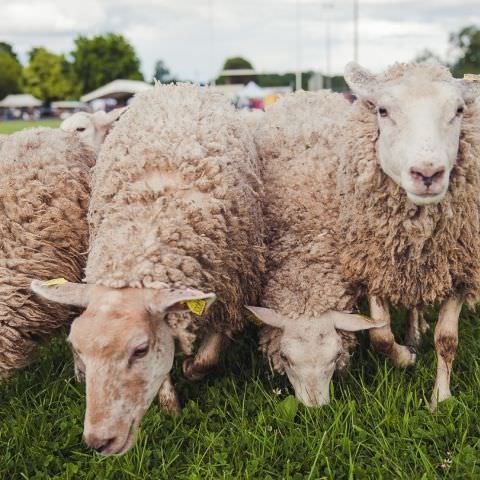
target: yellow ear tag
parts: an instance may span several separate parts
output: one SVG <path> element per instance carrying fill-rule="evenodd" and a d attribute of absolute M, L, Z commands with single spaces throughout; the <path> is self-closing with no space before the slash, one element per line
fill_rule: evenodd
<path fill-rule="evenodd" d="M 207 302 L 206 300 L 189 300 L 184 302 L 183 302 L 188 308 L 191 312 L 198 316 L 201 316 L 204 312 Z"/>
<path fill-rule="evenodd" d="M 62 278 L 56 278 L 47 281 L 43 283 L 43 285 L 48 286 L 60 285 L 68 283 L 68 282 L 66 279 Z"/>

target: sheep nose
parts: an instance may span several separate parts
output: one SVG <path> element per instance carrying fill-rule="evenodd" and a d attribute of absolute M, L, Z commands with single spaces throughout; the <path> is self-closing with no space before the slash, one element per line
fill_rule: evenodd
<path fill-rule="evenodd" d="M 430 167 L 420 168 L 416 168 L 412 167 L 410 170 L 410 174 L 414 180 L 421 181 L 428 188 L 434 183 L 439 181 L 443 178 L 445 171 L 445 167 L 436 167 L 428 168 Z"/>
<path fill-rule="evenodd" d="M 90 435 L 84 438 L 87 445 L 95 450 L 100 453 L 104 452 L 104 451 L 116 441 L 115 437 L 109 438 L 100 438 L 93 435 Z"/>

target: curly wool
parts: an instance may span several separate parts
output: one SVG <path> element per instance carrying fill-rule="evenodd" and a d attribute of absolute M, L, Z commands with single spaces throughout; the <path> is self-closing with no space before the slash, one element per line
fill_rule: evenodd
<path fill-rule="evenodd" d="M 32 278 L 48 278 L 62 277 L 74 281 L 80 279 L 86 258 L 88 231 L 86 216 L 89 194 L 90 167 L 94 164 L 95 154 L 72 135 L 53 129 L 39 128 L 13 134 L 2 140 L 0 148 L 0 272 L 2 279 L 0 287 L 0 377 L 6 377 L 12 370 L 25 366 L 39 340 L 47 338 L 72 317 L 72 310 L 59 304 L 42 301 L 30 291 L 29 286 Z"/>
<path fill-rule="evenodd" d="M 236 331 L 244 324 L 243 305 L 257 300 L 263 265 L 263 224 L 261 212 L 262 187 L 256 151 L 251 135 L 225 97 L 208 89 L 186 85 L 156 85 L 152 90 L 138 95 L 106 140 L 95 171 L 89 218 L 92 232 L 90 252 L 86 272 L 86 281 L 115 288 L 129 287 L 142 288 L 193 288 L 216 293 L 217 301 L 201 324 L 215 331 Z"/>
<path fill-rule="evenodd" d="M 352 286 L 342 277 L 338 256 L 337 220 L 339 209 L 336 193 L 336 172 L 338 158 L 335 154 L 335 146 L 344 120 L 351 105 L 341 96 L 327 92 L 311 94 L 300 92 L 285 98 L 268 111 L 256 137 L 257 146 L 262 162 L 265 187 L 265 202 L 264 211 L 268 243 L 267 267 L 261 304 L 295 321 L 300 316 L 314 319 L 329 310 L 347 311 L 353 309 L 356 299 Z M 281 363 L 278 357 L 280 336 L 277 328 L 265 327 L 260 334 L 260 349 L 268 357 L 272 368 L 281 372 Z M 352 343 L 352 335 L 346 334 L 345 351 Z"/>
<path fill-rule="evenodd" d="M 450 174 L 450 185 L 446 196 L 440 204 L 419 207 L 409 201 L 404 191 L 384 174 L 377 159 L 376 148 L 378 128 L 374 111 L 366 104 L 359 102 L 353 108 L 343 137 L 345 142 L 339 172 L 339 190 L 343 200 L 339 221 L 342 231 L 341 261 L 345 274 L 371 294 L 387 299 L 394 304 L 408 308 L 420 308 L 440 302 L 454 295 L 463 298 L 472 307 L 480 295 L 480 239 L 479 234 L 480 180 L 480 110 L 477 104 L 467 105 L 462 125 L 459 153 L 456 165 Z M 402 65 L 395 65 L 385 76 L 393 79 L 423 68 L 428 76 L 438 72 L 438 80 L 452 79 L 446 68 L 433 65 Z"/>

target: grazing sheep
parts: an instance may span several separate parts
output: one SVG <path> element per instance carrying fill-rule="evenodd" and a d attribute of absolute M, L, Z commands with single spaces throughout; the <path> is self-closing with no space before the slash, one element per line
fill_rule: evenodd
<path fill-rule="evenodd" d="M 370 331 L 372 343 L 401 367 L 415 362 L 415 355 L 409 348 L 397 344 L 390 328 L 389 303 L 413 310 L 436 304 L 442 304 L 435 332 L 435 345 L 437 353 L 437 377 L 431 401 L 432 408 L 450 396 L 450 374 L 458 340 L 458 319 L 462 303 L 472 306 L 480 295 L 480 237 L 479 233 L 480 183 L 480 109 L 474 101 L 479 89 L 476 84 L 454 79 L 446 68 L 430 64 L 396 64 L 381 75 L 375 76 L 355 63 L 346 66 L 345 79 L 359 99 L 349 114 L 342 140 L 339 175 L 339 189 L 342 200 L 339 221 L 341 225 L 341 259 L 345 274 L 368 293 L 371 317 L 387 321 L 386 327 Z"/>
<path fill-rule="evenodd" d="M 90 168 L 95 162 L 94 152 L 72 135 L 58 130 L 38 128 L 12 134 L 1 140 L 0 147 L 0 269 L 1 274 L 0 293 L 0 378 L 5 378 L 15 369 L 25 366 L 39 340 L 47 338 L 71 318 L 71 309 L 37 300 L 28 289 L 33 277 L 47 278 L 64 277 L 74 281 L 80 279 L 86 258 L 88 235 L 86 214 L 89 195 Z"/>
<path fill-rule="evenodd" d="M 115 109 L 108 113 L 101 111 L 95 113 L 77 112 L 62 122 L 59 128 L 67 132 L 75 132 L 79 137 L 83 141 L 90 146 L 96 151 L 99 152 L 101 146 L 115 123 L 125 111 L 129 107 L 125 107 Z"/>
<path fill-rule="evenodd" d="M 104 454 L 123 453 L 131 447 L 141 419 L 157 392 L 163 407 L 174 411 L 179 408 L 169 375 L 174 360 L 174 335 L 184 336 L 185 331 L 175 314 L 173 319 L 167 313 L 194 311 L 197 315 L 188 315 L 192 329 L 203 334 L 203 341 L 196 356 L 183 362 L 186 377 L 199 379 L 218 361 L 219 351 L 229 336 L 244 327 L 244 304 L 256 303 L 263 266 L 261 196 L 262 190 L 256 153 L 252 137 L 226 98 L 207 89 L 188 85 L 168 86 L 158 85 L 153 89 L 137 96 L 104 143 L 95 172 L 89 215 L 91 230 L 91 242 L 86 271 L 86 284 L 70 283 L 49 288 L 38 282 L 32 282 L 32 289 L 49 300 L 86 307 L 86 311 L 73 322 L 70 337 L 78 371 L 85 376 L 87 388 L 87 405 L 85 419 L 85 437 L 87 444 Z"/>
<path fill-rule="evenodd" d="M 355 337 L 347 332 L 381 326 L 382 322 L 373 322 L 365 317 L 349 313 L 355 305 L 356 297 L 355 292 L 341 274 L 336 223 L 339 211 L 336 195 L 336 171 L 339 157 L 333 155 L 325 155 L 325 151 L 333 151 L 350 105 L 342 96 L 326 92 L 314 93 L 299 92 L 282 99 L 266 112 L 255 137 L 262 164 L 265 193 L 264 210 L 268 249 L 265 285 L 261 303 L 264 307 L 248 307 L 253 314 L 268 326 L 263 328 L 260 335 L 261 348 L 275 371 L 287 374 L 298 398 L 306 405 L 322 405 L 329 402 L 329 384 L 335 369 L 345 367 L 349 358 L 349 348 L 355 344 Z"/>

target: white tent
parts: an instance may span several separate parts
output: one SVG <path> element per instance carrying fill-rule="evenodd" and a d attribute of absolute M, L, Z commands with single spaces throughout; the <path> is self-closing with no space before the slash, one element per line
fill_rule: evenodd
<path fill-rule="evenodd" d="M 237 92 L 237 96 L 241 98 L 256 99 L 262 99 L 266 96 L 267 92 L 266 90 L 259 86 L 253 81 L 251 81 L 243 88 Z"/>
<path fill-rule="evenodd" d="M 124 99 L 142 91 L 152 88 L 152 85 L 142 81 L 118 79 L 111 82 L 91 92 L 86 94 L 81 97 L 81 102 L 90 102 L 94 100 L 108 98 Z"/>
<path fill-rule="evenodd" d="M 32 108 L 39 107 L 43 104 L 40 100 L 29 94 L 13 94 L 5 97 L 0 103 L 0 108 Z"/>

